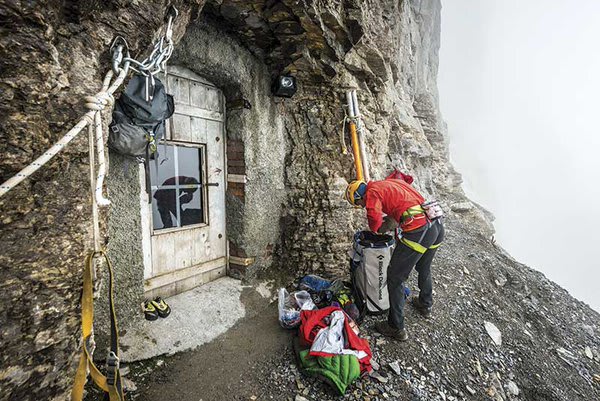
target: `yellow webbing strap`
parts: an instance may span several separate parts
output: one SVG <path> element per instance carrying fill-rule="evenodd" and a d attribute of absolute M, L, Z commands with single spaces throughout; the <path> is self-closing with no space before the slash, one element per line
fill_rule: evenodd
<path fill-rule="evenodd" d="M 82 401 L 84 387 L 87 377 L 89 368 L 89 373 L 96 385 L 109 394 L 110 401 L 125 401 L 118 363 L 118 333 L 116 323 L 116 315 L 114 307 L 113 286 L 113 273 L 112 266 L 104 250 L 96 253 L 90 252 L 86 258 L 84 270 L 82 300 L 82 334 L 83 340 L 81 357 L 77 370 L 71 395 L 71 401 Z M 91 349 L 91 338 L 93 326 L 94 309 L 93 302 L 93 280 L 92 276 L 94 256 L 99 255 L 103 257 L 109 271 L 109 296 L 111 327 L 111 355 L 116 356 L 109 361 L 109 374 L 110 380 L 99 371 L 93 361 Z"/>
<path fill-rule="evenodd" d="M 438 244 L 433 245 L 428 248 L 430 249 L 435 249 L 439 247 L 442 243 L 438 243 Z"/>
<path fill-rule="evenodd" d="M 427 251 L 427 248 L 423 246 L 417 242 L 409 240 L 404 237 L 402 237 L 400 241 L 407 246 L 417 252 L 423 254 Z"/>

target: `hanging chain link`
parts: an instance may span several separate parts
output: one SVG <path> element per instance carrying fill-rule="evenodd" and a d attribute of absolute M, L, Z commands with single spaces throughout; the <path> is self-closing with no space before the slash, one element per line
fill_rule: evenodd
<path fill-rule="evenodd" d="M 131 66 L 130 68 L 136 72 L 145 76 L 153 76 L 165 70 L 167 62 L 171 56 L 174 48 L 172 37 L 173 31 L 173 22 L 180 12 L 172 5 L 167 12 L 167 23 L 164 34 L 160 38 L 155 44 L 151 53 L 147 58 L 140 62 L 129 56 L 129 54 L 122 58 L 122 62 L 129 62 Z"/>

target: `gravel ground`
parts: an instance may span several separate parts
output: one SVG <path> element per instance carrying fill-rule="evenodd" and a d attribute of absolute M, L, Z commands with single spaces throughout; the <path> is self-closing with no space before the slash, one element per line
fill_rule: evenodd
<path fill-rule="evenodd" d="M 292 349 L 293 332 L 282 329 L 277 324 L 275 302 L 270 303 L 253 290 L 246 290 L 242 298 L 250 313 L 231 330 L 211 343 L 189 352 L 133 364 L 126 377 L 135 383 L 136 390 L 131 392 L 131 399 L 148 401 L 169 400 L 187 401 L 238 400 L 449 400 L 526 400 L 547 401 L 600 400 L 600 315 L 536 271 L 516 262 L 482 235 L 470 232 L 455 220 L 447 223 L 447 240 L 434 261 L 435 310 L 430 319 L 424 319 L 407 305 L 406 319 L 409 341 L 401 343 L 378 336 L 373 330 L 373 322 L 383 318 L 368 317 L 361 327 L 363 335 L 369 339 L 377 369 L 374 377 L 364 377 L 353 384 L 344 396 L 338 396 L 325 384 L 298 371 Z M 412 274 L 409 286 L 416 293 L 416 274 Z M 492 338 L 495 327 L 502 339 Z"/>

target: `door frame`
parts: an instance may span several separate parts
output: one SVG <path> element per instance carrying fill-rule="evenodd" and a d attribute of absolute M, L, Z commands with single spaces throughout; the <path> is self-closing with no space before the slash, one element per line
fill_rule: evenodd
<path fill-rule="evenodd" d="M 166 229 L 154 232 L 152 217 L 152 205 L 149 201 L 149 194 L 145 191 L 146 183 L 145 178 L 146 170 L 141 162 L 139 166 L 140 204 L 144 277 L 144 292 L 146 297 L 153 297 L 157 291 L 169 283 L 160 284 L 167 274 L 152 276 L 152 236 L 157 235 L 171 233 L 182 230 L 205 227 L 210 225 L 208 194 L 210 187 L 203 193 L 205 209 L 206 223 L 202 223 L 183 228 Z M 200 82 L 205 85 L 219 89 L 222 108 L 222 129 L 223 167 L 223 190 L 225 199 L 223 212 L 224 218 L 225 256 L 217 259 L 207 261 L 187 268 L 174 270 L 182 273 L 186 270 L 193 268 L 200 268 L 200 274 L 205 270 L 208 272 L 225 262 L 225 275 L 229 275 L 229 244 L 227 230 L 226 194 L 228 185 L 227 172 L 227 135 L 226 128 L 227 116 L 226 99 L 222 90 L 202 77 L 187 69 L 176 66 L 169 66 L 168 74 Z M 193 145 L 203 145 L 203 155 L 206 159 L 203 172 L 204 184 L 209 183 L 208 153 L 207 144 L 176 141 L 170 139 L 165 142 L 172 145 L 198 147 Z M 171 117 L 167 122 L 167 138 L 171 137 L 172 122 Z M 199 286 L 215 279 L 211 277 L 208 281 L 199 284 Z M 159 77 L 168 84 L 162 75 Z M 159 285 L 150 285 L 151 281 Z M 173 280 L 174 284 L 178 280 Z"/>

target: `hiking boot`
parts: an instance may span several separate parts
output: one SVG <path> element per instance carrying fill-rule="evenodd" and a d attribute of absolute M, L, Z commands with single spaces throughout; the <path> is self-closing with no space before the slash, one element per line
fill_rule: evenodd
<path fill-rule="evenodd" d="M 411 303 L 413 306 L 423 317 L 428 318 L 430 317 L 432 311 L 432 307 L 428 307 L 422 304 L 422 303 L 418 297 L 414 297 L 411 299 Z"/>
<path fill-rule="evenodd" d="M 375 329 L 380 333 L 385 336 L 393 338 L 399 341 L 405 341 L 408 339 L 408 335 L 405 329 L 398 329 L 393 327 L 389 325 L 387 321 L 382 321 L 375 324 Z"/>

